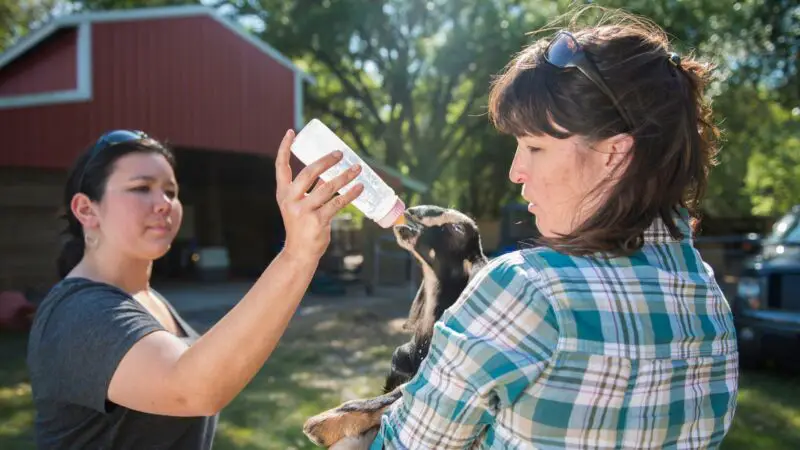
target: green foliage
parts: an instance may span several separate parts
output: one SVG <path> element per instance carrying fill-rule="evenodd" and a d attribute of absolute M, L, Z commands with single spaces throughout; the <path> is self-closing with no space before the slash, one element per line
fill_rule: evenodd
<path fill-rule="evenodd" d="M 308 93 L 309 116 L 319 117 L 335 129 L 358 150 L 434 187 L 424 200 L 466 207 L 476 215 L 492 214 L 510 187 L 498 173 L 504 173 L 514 148 L 513 142 L 488 154 L 479 144 L 500 142 L 485 117 L 486 97 L 490 80 L 527 41 L 525 31 L 540 27 L 567 2 L 530 1 L 526 2 L 462 0 L 437 1 L 363 0 L 296 1 L 292 2 L 263 0 L 257 3 L 232 3 L 241 14 L 259 17 L 265 24 L 263 38 L 303 64 L 319 81 Z M 491 193 L 488 201 L 464 195 L 468 184 L 482 177 L 497 181 L 492 189 L 481 190 L 480 194 Z"/>
<path fill-rule="evenodd" d="M 48 18 L 51 10 L 56 6 L 58 0 L 0 0 L 0 52 L 16 40 L 23 36 L 33 27 L 37 26 Z"/>
<path fill-rule="evenodd" d="M 800 7 L 794 0 L 603 0 L 592 2 L 554 0 L 210 0 L 219 10 L 244 20 L 248 27 L 316 77 L 317 85 L 307 87 L 307 118 L 320 117 L 358 151 L 433 187 L 423 198 L 407 198 L 408 202 L 429 201 L 459 207 L 477 216 L 494 216 L 504 202 L 517 198 L 517 189 L 506 178 L 515 142 L 496 133 L 486 120 L 486 96 L 492 78 L 518 50 L 537 37 L 526 33 L 541 29 L 572 7 L 588 2 L 644 15 L 665 28 L 679 52 L 696 54 L 718 66 L 718 77 L 709 90 L 724 136 L 719 166 L 713 170 L 705 207 L 709 215 L 724 216 L 780 213 L 787 205 L 798 202 L 797 175 L 797 113 L 800 103 Z M 88 10 L 197 3 L 185 0 L 87 0 L 79 2 L 60 0 L 0 1 L 0 46 L 6 45 L 48 16 L 52 10 Z M 584 16 L 589 20 L 603 14 L 593 9 Z"/>
<path fill-rule="evenodd" d="M 503 203 L 515 198 L 517 189 L 506 178 L 515 143 L 495 133 L 485 119 L 486 95 L 492 75 L 500 71 L 514 53 L 534 38 L 524 33 L 541 29 L 578 2 L 554 1 L 507 2 L 498 0 L 404 1 L 339 0 L 299 1 L 262 0 L 258 2 L 227 2 L 242 14 L 258 16 L 266 24 L 262 37 L 300 61 L 321 81 L 310 92 L 309 111 L 333 126 L 357 149 L 434 187 L 423 200 L 459 207 L 479 216 L 495 215 Z M 706 209 L 709 214 L 723 216 L 778 213 L 797 193 L 792 170 L 770 170 L 770 178 L 762 176 L 765 168 L 791 160 L 793 149 L 788 132 L 774 133 L 781 126 L 770 111 L 791 111 L 800 101 L 797 62 L 800 33 L 797 7 L 785 0 L 655 0 L 612 0 L 594 2 L 607 7 L 621 7 L 650 18 L 667 30 L 679 52 L 696 54 L 718 66 L 717 79 L 709 91 L 725 133 L 719 166 L 713 170 Z M 589 11 L 586 21 L 604 13 Z M 775 148 L 789 155 L 780 158 Z"/>
<path fill-rule="evenodd" d="M 785 212 L 794 205 L 800 204 L 800 117 L 796 114 L 792 115 L 774 103 L 771 108 L 772 118 L 775 127 L 776 137 L 772 139 L 775 145 L 756 153 L 751 154 L 748 163 L 748 171 L 745 181 L 745 192 L 751 196 L 753 204 L 753 214 L 775 216 Z"/>

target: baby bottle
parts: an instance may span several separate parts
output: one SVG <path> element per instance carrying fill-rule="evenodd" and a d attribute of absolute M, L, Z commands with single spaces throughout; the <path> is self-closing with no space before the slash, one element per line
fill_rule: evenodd
<path fill-rule="evenodd" d="M 405 204 L 395 193 L 352 149 L 324 124 L 316 118 L 310 121 L 297 135 L 291 147 L 291 151 L 307 166 L 331 152 L 338 150 L 344 154 L 340 162 L 323 173 L 320 177 L 327 182 L 345 171 L 350 167 L 357 164 L 361 165 L 362 170 L 355 180 L 339 190 L 340 195 L 346 193 L 358 182 L 363 184 L 364 190 L 352 203 L 369 218 L 385 229 L 397 223 L 402 223 Z"/>

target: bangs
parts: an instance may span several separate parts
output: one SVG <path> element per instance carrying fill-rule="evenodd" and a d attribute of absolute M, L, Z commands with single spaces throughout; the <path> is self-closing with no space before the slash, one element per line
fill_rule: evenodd
<path fill-rule="evenodd" d="M 558 105 L 564 105 L 564 100 L 558 98 L 561 91 L 559 81 L 564 81 L 571 74 L 557 73 L 557 69 L 544 61 L 543 53 L 545 49 L 545 45 L 539 45 L 518 55 L 494 82 L 489 95 L 489 118 L 496 129 L 502 133 L 514 136 L 532 135 L 536 136 L 547 135 L 560 139 L 566 139 L 576 134 L 576 130 L 571 130 L 569 124 L 576 120 Z"/>

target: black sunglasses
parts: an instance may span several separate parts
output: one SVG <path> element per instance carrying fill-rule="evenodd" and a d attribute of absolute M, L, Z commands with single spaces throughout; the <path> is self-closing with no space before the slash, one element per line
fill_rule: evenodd
<path fill-rule="evenodd" d="M 569 31 L 559 31 L 550 43 L 545 53 L 545 60 L 552 65 L 561 69 L 572 68 L 577 68 L 602 91 L 606 96 L 610 98 L 618 112 L 630 130 L 634 130 L 633 121 L 631 118 L 620 104 L 610 88 L 604 80 L 598 68 L 592 59 L 584 50 L 575 37 Z"/>
<path fill-rule="evenodd" d="M 100 136 L 89 152 L 89 156 L 85 164 L 78 183 L 77 188 L 78 192 L 82 192 L 83 183 L 86 172 L 94 158 L 100 153 L 105 151 L 112 147 L 121 144 L 143 140 L 150 138 L 144 132 L 136 130 L 113 130 Z"/>

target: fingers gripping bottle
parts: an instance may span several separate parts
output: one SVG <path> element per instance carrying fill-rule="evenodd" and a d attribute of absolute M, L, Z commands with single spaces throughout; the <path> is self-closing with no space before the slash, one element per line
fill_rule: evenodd
<path fill-rule="evenodd" d="M 297 135 L 291 147 L 292 153 L 307 166 L 331 152 L 338 150 L 344 154 L 340 162 L 323 173 L 320 177 L 327 182 L 345 171 L 352 166 L 358 164 L 362 166 L 362 171 L 355 180 L 339 190 L 340 195 L 346 193 L 357 183 L 362 183 L 364 187 L 363 191 L 352 203 L 369 218 L 385 229 L 402 222 L 405 205 L 394 192 L 353 150 L 322 122 L 315 118 L 310 121 Z"/>

